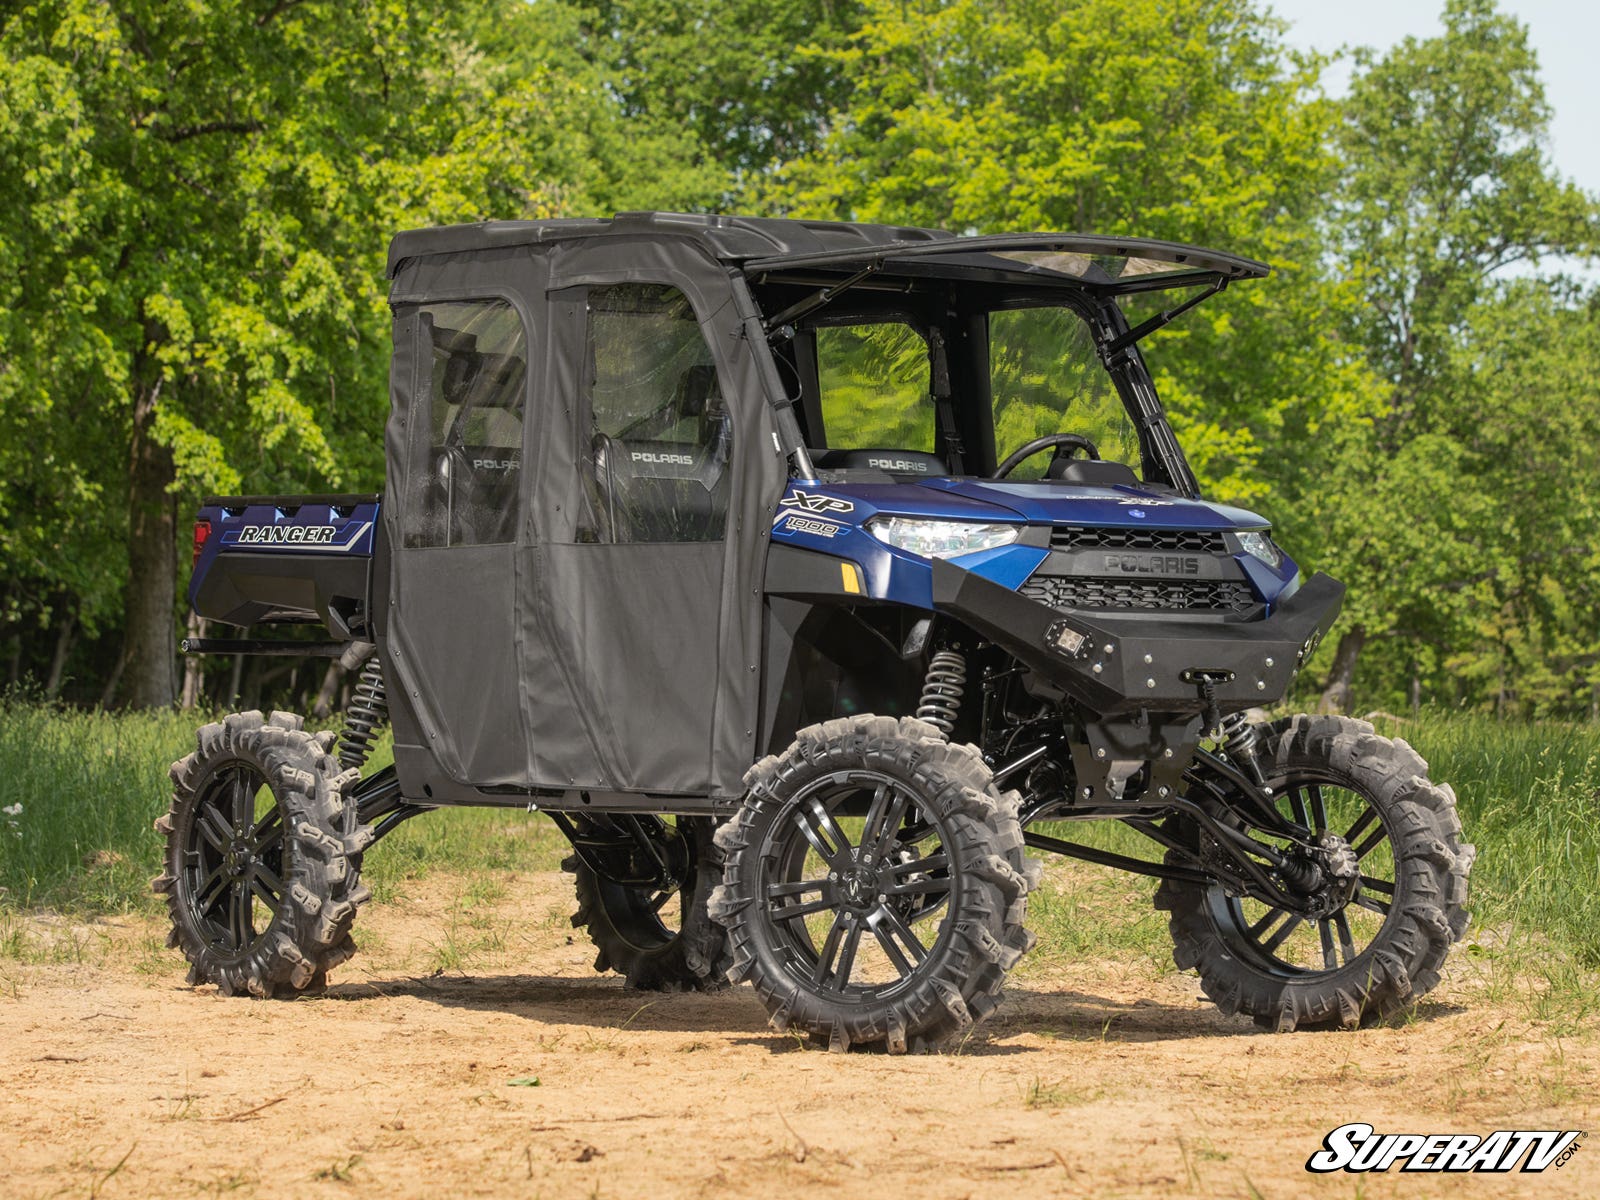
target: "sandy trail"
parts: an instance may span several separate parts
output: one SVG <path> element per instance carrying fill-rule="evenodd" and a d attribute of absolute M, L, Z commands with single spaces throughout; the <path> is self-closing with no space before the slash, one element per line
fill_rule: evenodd
<path fill-rule="evenodd" d="M 1308 1176 L 1303 1165 L 1331 1126 L 1357 1119 L 1397 1133 L 1594 1127 L 1600 1064 L 1594 1032 L 1534 1024 L 1525 1005 L 1493 1004 L 1467 955 L 1411 1024 L 1349 1033 L 1261 1034 L 1199 1002 L 1196 981 L 1136 962 L 1086 962 L 1023 976 L 996 1017 L 955 1054 L 902 1058 L 827 1054 L 773 1033 L 747 988 L 711 995 L 640 996 L 591 971 L 592 950 L 565 928 L 570 881 L 553 873 L 505 877 L 499 899 L 466 904 L 463 878 L 431 878 L 394 903 L 369 905 L 356 927 L 371 948 L 340 971 L 326 996 L 289 1002 L 236 1001 L 184 985 L 176 953 L 158 950 L 162 927 L 133 917 L 111 927 L 36 929 L 36 943 L 91 945 L 76 963 L 0 963 L 0 1067 L 9 1085 L 0 1101 L 0 1196 L 182 1196 L 229 1192 L 243 1196 L 842 1197 L 1093 1196 L 1592 1197 L 1600 1194 L 1600 1142 L 1543 1175 L 1443 1177 L 1427 1175 Z"/>

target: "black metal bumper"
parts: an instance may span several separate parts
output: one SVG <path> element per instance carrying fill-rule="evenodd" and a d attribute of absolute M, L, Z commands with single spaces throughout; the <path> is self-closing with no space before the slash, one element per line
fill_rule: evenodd
<path fill-rule="evenodd" d="M 1053 609 L 940 559 L 933 563 L 934 606 L 993 640 L 1093 713 L 1106 716 L 1143 710 L 1172 714 L 1203 712 L 1202 679 L 1210 679 L 1217 711 L 1224 714 L 1279 700 L 1287 693 L 1293 676 L 1331 628 L 1342 604 L 1344 585 L 1319 572 L 1264 619 L 1251 621 L 1187 620 L 1157 613 L 1117 614 Z"/>

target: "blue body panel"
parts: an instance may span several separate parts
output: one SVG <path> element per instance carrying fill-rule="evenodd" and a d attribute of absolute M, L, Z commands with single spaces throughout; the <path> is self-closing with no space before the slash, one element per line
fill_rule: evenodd
<path fill-rule="evenodd" d="M 207 502 L 199 511 L 195 520 L 209 522 L 212 528 L 194 568 L 188 593 L 193 604 L 206 574 L 220 555 L 241 553 L 264 554 L 309 554 L 366 557 L 372 555 L 381 502 L 368 498 L 350 498 L 346 501 L 285 497 L 279 500 L 264 499 L 245 503 Z"/>
<path fill-rule="evenodd" d="M 1088 487 L 1051 481 L 1019 482 L 943 478 L 904 483 L 795 484 L 786 489 L 771 530 L 773 541 L 851 561 L 862 569 L 866 592 L 872 599 L 924 609 L 932 609 L 932 560 L 885 545 L 864 528 L 877 515 L 1024 525 L 1077 525 L 1102 528 L 1138 528 L 1231 531 L 1267 529 L 1267 520 L 1243 509 L 1126 486 Z M 1036 546 L 1012 545 L 951 558 L 952 563 L 1015 591 L 1040 566 L 1048 552 Z M 1298 568 L 1286 556 L 1276 569 L 1242 551 L 1234 556 L 1267 609 L 1298 587 Z"/>

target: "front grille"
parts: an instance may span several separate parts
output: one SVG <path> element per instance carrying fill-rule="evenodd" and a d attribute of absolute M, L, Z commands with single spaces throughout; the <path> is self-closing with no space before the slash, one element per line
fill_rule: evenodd
<path fill-rule="evenodd" d="M 1020 586 L 1021 594 L 1054 608 L 1097 609 L 1108 610 L 1123 609 L 1246 613 L 1259 603 L 1247 584 L 1234 581 L 1184 580 L 1163 581 L 1092 577 L 1035 575 Z"/>
<path fill-rule="evenodd" d="M 1059 550 L 1101 549 L 1121 549 L 1141 551 L 1223 553 L 1227 550 L 1221 531 L 1054 526 L 1051 533 L 1051 548 Z"/>

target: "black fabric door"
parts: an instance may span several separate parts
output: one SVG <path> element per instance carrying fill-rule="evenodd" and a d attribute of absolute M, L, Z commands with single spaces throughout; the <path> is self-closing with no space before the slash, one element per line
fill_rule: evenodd
<path fill-rule="evenodd" d="M 527 271 L 527 252 L 498 251 L 452 263 L 448 276 L 430 278 L 425 270 L 398 281 L 394 325 L 393 410 L 387 436 L 389 474 L 385 519 L 392 563 L 385 657 L 401 780 L 440 778 L 475 787 L 523 784 L 529 776 L 527 725 L 522 707 L 516 614 L 519 562 L 516 545 L 524 536 L 526 512 L 523 466 L 529 440 L 530 325 L 521 296 L 506 283 Z"/>
<path fill-rule="evenodd" d="M 760 618 L 759 587 L 767 527 L 784 476 L 768 409 L 737 335 L 727 274 L 691 247 L 657 242 L 557 249 L 551 265 L 551 397 L 558 397 L 568 425 L 560 439 L 550 438 L 535 485 L 538 528 L 525 554 L 524 677 L 536 776 L 542 785 L 707 796 L 735 796 L 753 755 Z"/>

